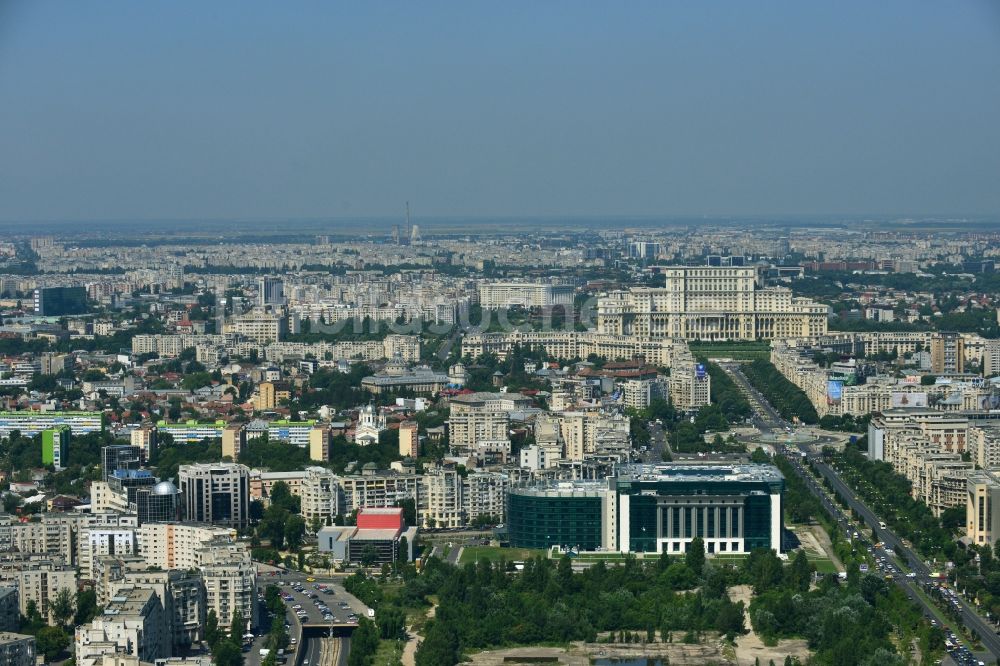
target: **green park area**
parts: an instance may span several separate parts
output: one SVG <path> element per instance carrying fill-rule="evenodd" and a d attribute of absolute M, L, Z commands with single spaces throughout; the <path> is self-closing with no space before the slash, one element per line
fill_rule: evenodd
<path fill-rule="evenodd" d="M 460 560 L 460 564 L 484 560 L 495 562 L 502 560 L 511 561 L 524 561 L 531 558 L 546 555 L 544 550 L 521 548 L 506 548 L 487 546 L 468 546 L 463 549 Z"/>

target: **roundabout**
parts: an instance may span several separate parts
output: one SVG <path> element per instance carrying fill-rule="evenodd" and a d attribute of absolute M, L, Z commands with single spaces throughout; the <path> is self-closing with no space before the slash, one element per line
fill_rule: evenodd
<path fill-rule="evenodd" d="M 817 441 L 820 438 L 811 432 L 799 431 L 789 432 L 773 432 L 763 433 L 753 438 L 755 442 L 770 444 L 809 444 Z"/>

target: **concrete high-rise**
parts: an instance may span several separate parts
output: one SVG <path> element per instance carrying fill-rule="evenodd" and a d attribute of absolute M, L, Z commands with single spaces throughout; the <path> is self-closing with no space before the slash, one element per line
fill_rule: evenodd
<path fill-rule="evenodd" d="M 42 432 L 42 460 L 43 464 L 52 464 L 57 471 L 62 469 L 67 463 L 71 432 L 68 426 L 63 425 Z"/>
<path fill-rule="evenodd" d="M 325 425 L 316 424 L 309 432 L 309 446 L 310 460 L 321 462 L 330 460 L 331 453 L 330 446 L 330 433 L 328 427 Z"/>
<path fill-rule="evenodd" d="M 142 453 L 142 462 L 147 463 L 156 458 L 156 452 L 158 441 L 158 430 L 156 426 L 152 424 L 146 423 L 140 427 L 132 431 L 130 436 L 131 444 L 140 448 Z"/>
<path fill-rule="evenodd" d="M 418 424 L 414 421 L 405 421 L 400 424 L 399 429 L 399 454 L 404 457 L 415 458 L 419 457 L 420 453 L 420 449 L 418 431 Z"/>
<path fill-rule="evenodd" d="M 978 546 L 986 545 L 992 548 L 1000 537 L 1000 471 L 994 470 L 977 470 L 970 473 L 967 480 L 966 535 L 971 542 Z"/>
<path fill-rule="evenodd" d="M 213 464 L 199 464 L 181 465 L 178 472 L 180 489 L 183 505 L 183 513 L 186 521 L 224 525 L 239 528 L 245 527 L 248 523 L 249 495 L 249 470 L 246 466 L 234 463 L 217 463 Z"/>
<path fill-rule="evenodd" d="M 260 306 L 279 306 L 284 304 L 284 298 L 283 283 L 282 279 L 274 277 L 265 276 L 258 279 L 258 289 L 259 299 L 258 301 Z"/>
<path fill-rule="evenodd" d="M 957 333 L 945 333 L 936 333 L 930 340 L 931 371 L 936 374 L 960 374 L 964 372 L 965 358 L 965 346 L 963 337 Z"/>
<path fill-rule="evenodd" d="M 232 461 L 237 462 L 246 445 L 247 438 L 245 428 L 239 424 L 231 424 L 224 429 L 222 433 L 222 453 L 223 457 L 230 457 Z"/>

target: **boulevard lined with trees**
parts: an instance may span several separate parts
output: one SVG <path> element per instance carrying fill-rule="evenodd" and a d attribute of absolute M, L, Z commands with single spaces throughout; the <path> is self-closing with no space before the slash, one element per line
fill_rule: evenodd
<path fill-rule="evenodd" d="M 783 376 L 769 360 L 757 359 L 741 367 L 743 373 L 754 387 L 771 403 L 783 418 L 790 421 L 795 420 L 807 424 L 816 424 L 819 420 L 816 410 L 804 392 Z"/>

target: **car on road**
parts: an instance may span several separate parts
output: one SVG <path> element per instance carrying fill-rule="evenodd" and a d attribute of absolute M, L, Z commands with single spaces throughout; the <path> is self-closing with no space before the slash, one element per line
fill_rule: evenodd
<path fill-rule="evenodd" d="M 306 581 L 311 583 L 314 582 L 315 582 L 315 578 L 311 577 L 307 577 L 309 578 L 306 578 Z"/>

